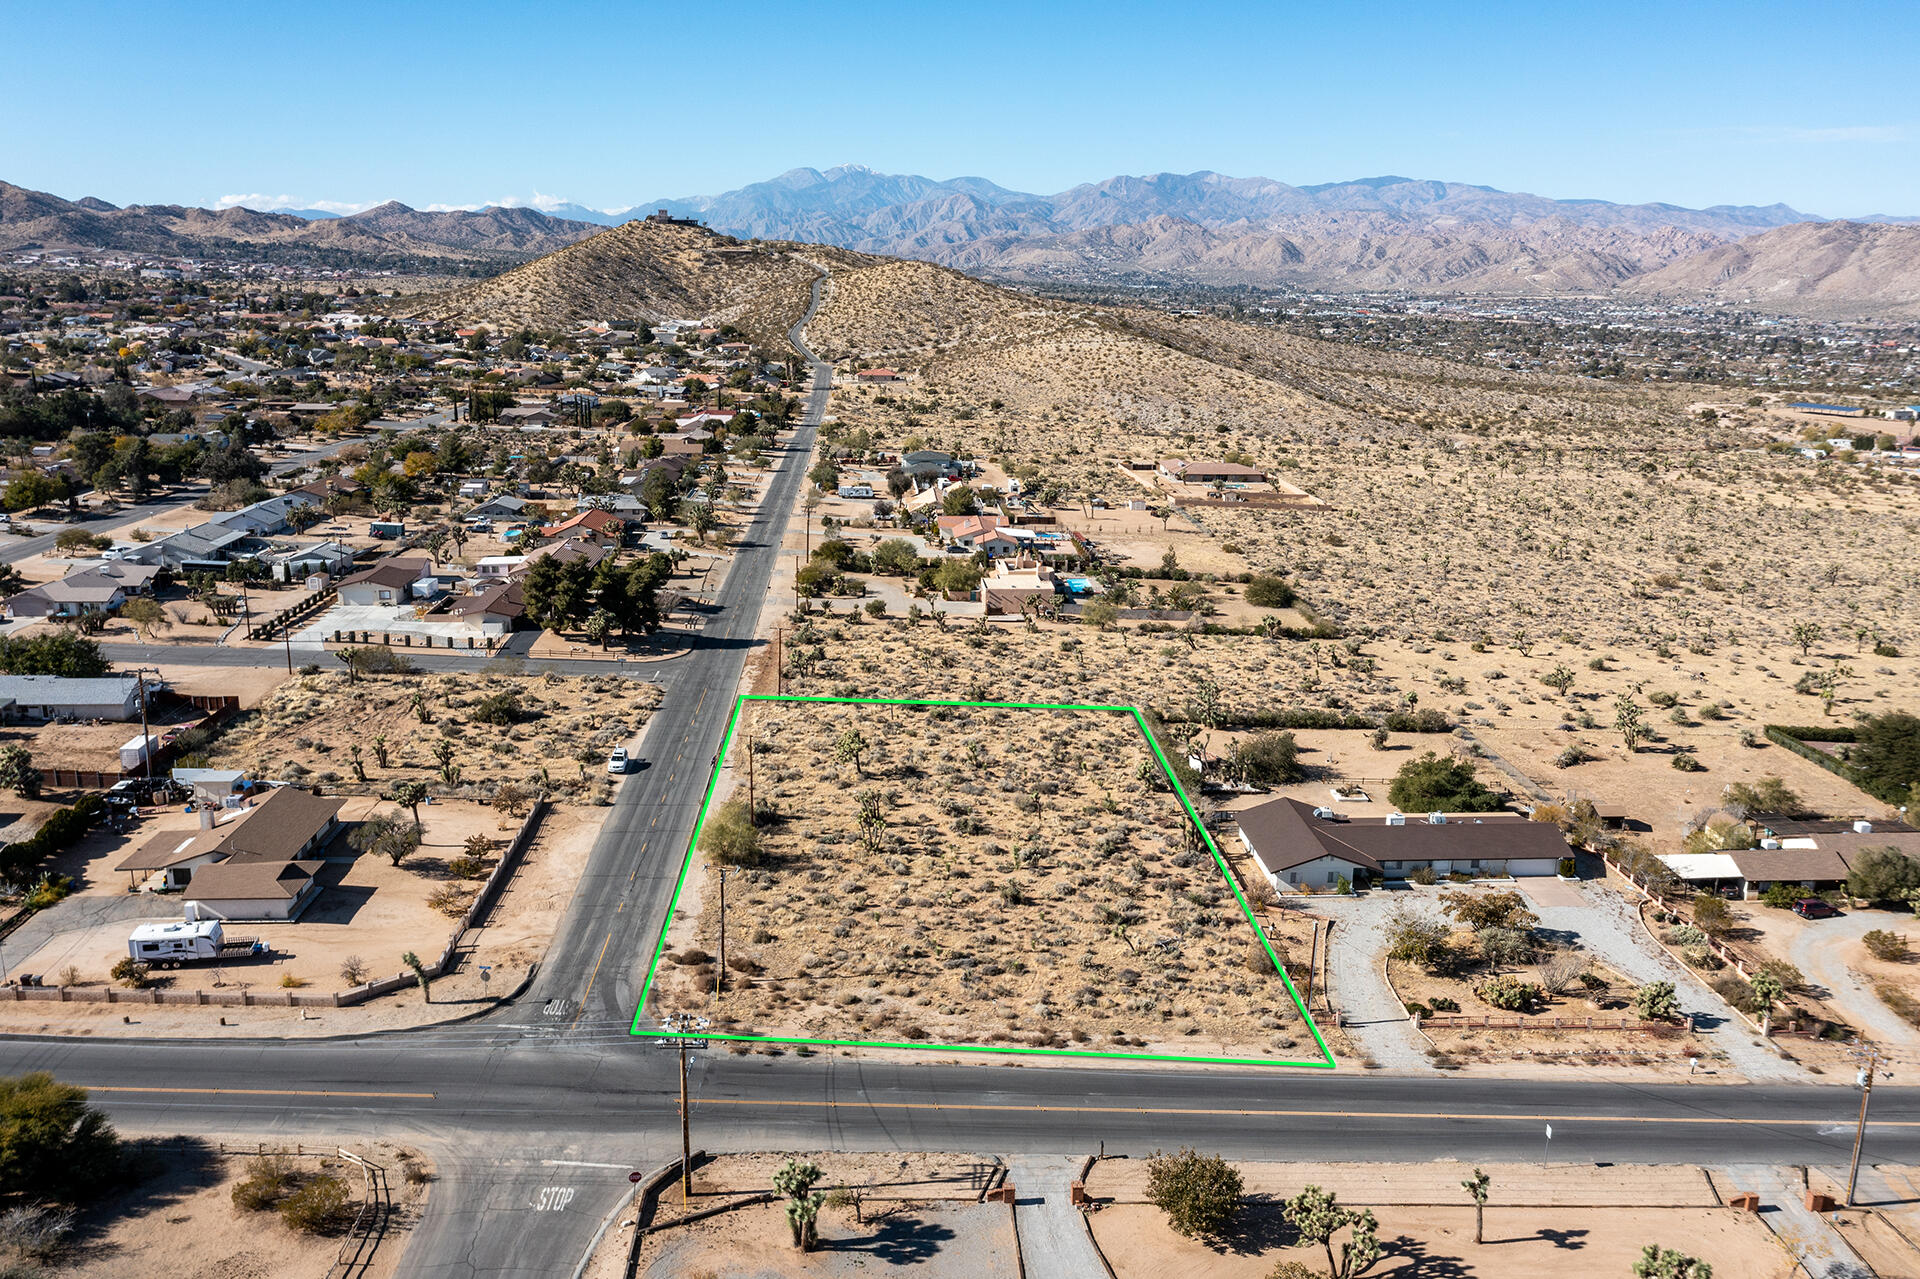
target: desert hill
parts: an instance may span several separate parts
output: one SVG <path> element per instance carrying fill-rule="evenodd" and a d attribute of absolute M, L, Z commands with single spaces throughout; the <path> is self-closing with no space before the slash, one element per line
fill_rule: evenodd
<path fill-rule="evenodd" d="M 564 246 L 601 231 L 599 226 L 551 218 L 532 209 L 491 207 L 475 211 L 424 212 L 393 202 L 347 217 L 313 220 L 286 213 L 263 213 L 236 207 L 217 211 L 173 205 L 116 207 L 91 197 L 75 202 L 0 181 L 0 252 L 102 250 L 187 258 L 235 258 L 386 269 L 491 272 Z"/>
<path fill-rule="evenodd" d="M 1744 303 L 1768 309 L 1867 313 L 1920 317 L 1920 226 L 1842 221 L 1790 225 L 1678 260 L 1627 284 L 1629 292 L 1686 297 L 1706 296 L 1728 303 Z"/>
<path fill-rule="evenodd" d="M 583 320 L 634 318 L 647 320 L 702 319 L 735 323 L 765 345 L 784 350 L 786 330 L 804 314 L 813 282 L 825 267 L 859 270 L 879 260 L 817 245 L 744 243 L 697 227 L 634 220 L 529 262 L 493 278 L 444 293 L 407 299 L 398 314 L 454 319 L 503 327 L 561 328 Z"/>

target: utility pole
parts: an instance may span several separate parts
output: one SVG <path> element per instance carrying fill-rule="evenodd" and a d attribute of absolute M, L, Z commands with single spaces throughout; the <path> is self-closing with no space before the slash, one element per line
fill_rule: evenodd
<path fill-rule="evenodd" d="M 717 1003 L 723 994 L 726 966 L 726 904 L 725 891 L 727 866 L 718 866 L 719 890 L 719 939 L 718 946 L 719 954 L 715 977 L 715 998 Z"/>
<path fill-rule="evenodd" d="M 750 737 L 747 744 L 747 759 L 749 778 L 749 819 L 750 825 L 757 825 L 757 813 L 754 797 L 754 739 Z M 723 878 L 722 900 L 724 901 L 724 876 Z M 721 919 L 724 925 L 724 907 Z M 724 927 L 723 928 L 723 944 L 724 942 Z"/>
<path fill-rule="evenodd" d="M 1857 1082 L 1861 1089 L 1861 1101 L 1855 1139 L 1852 1150 L 1848 1180 L 1843 1206 L 1854 1207 L 1858 1173 L 1869 1111 L 1874 1075 L 1880 1060 L 1878 1050 L 1869 1050 L 1865 1065 L 1858 1071 Z"/>
<path fill-rule="evenodd" d="M 687 1207 L 690 1199 L 690 1168 L 691 1156 L 690 1133 L 690 1111 L 688 1091 L 687 1039 L 683 1036 L 679 1041 L 679 1064 L 680 1106 L 683 1154 L 682 1165 L 682 1178 L 683 1210 Z"/>
<path fill-rule="evenodd" d="M 776 672 L 776 686 L 778 694 L 784 694 L 784 675 L 782 651 L 783 635 L 783 628 L 776 626 L 775 658 Z"/>
<path fill-rule="evenodd" d="M 290 676 L 293 672 L 293 665 L 291 661 L 291 623 L 286 623 L 283 627 L 283 638 L 285 645 L 287 672 Z"/>
<path fill-rule="evenodd" d="M 1319 928 L 1319 922 L 1316 918 L 1312 923 L 1313 931 L 1309 954 L 1309 971 L 1305 992 L 1304 1005 L 1307 1009 L 1310 1017 L 1312 997 L 1316 968 Z"/>
<path fill-rule="evenodd" d="M 145 778 L 149 783 L 152 779 L 152 741 L 149 727 L 148 704 L 145 681 L 146 668 L 137 668 L 135 672 L 138 684 L 142 726 L 142 758 Z"/>

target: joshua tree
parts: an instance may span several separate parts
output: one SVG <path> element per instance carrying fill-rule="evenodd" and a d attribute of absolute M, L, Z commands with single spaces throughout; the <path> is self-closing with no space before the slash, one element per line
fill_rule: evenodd
<path fill-rule="evenodd" d="M 1810 650 L 1822 637 L 1822 628 L 1815 622 L 1802 621 L 1793 624 L 1790 629 L 1790 635 L 1793 643 L 1801 649 L 1803 657 L 1810 655 Z"/>
<path fill-rule="evenodd" d="M 1563 663 L 1557 665 L 1553 670 L 1541 677 L 1541 682 L 1564 698 L 1576 679 L 1572 670 Z"/>
<path fill-rule="evenodd" d="M 849 729 L 841 733 L 835 744 L 835 762 L 841 764 L 852 762 L 857 776 L 865 777 L 861 765 L 861 757 L 869 748 L 869 744 L 858 729 Z"/>
<path fill-rule="evenodd" d="M 418 813 L 419 805 L 428 799 L 428 789 L 425 784 L 417 781 L 404 781 L 394 785 L 388 796 L 391 801 L 410 810 L 416 829 L 421 825 Z"/>
<path fill-rule="evenodd" d="M 1470 1178 L 1463 1180 L 1460 1184 L 1473 1200 L 1476 1211 L 1476 1221 L 1475 1244 L 1483 1244 L 1483 1223 L 1484 1209 L 1489 1195 L 1490 1176 L 1476 1166 Z"/>
<path fill-rule="evenodd" d="M 423 994 L 423 1001 L 430 1004 L 431 1000 L 430 992 L 431 978 L 427 973 L 422 962 L 413 951 L 408 951 L 402 955 L 402 963 L 412 971 Z"/>
<path fill-rule="evenodd" d="M 778 1192 L 788 1197 L 787 1216 L 795 1248 L 803 1252 L 810 1251 L 818 1242 L 817 1217 L 826 1195 L 813 1189 L 823 1174 L 816 1163 L 789 1158 L 773 1174 L 773 1184 Z"/>

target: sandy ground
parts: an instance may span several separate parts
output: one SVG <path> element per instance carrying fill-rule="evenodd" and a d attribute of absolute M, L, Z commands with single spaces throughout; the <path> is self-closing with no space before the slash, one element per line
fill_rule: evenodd
<path fill-rule="evenodd" d="M 603 763 L 610 748 L 636 740 L 661 693 L 654 684 L 612 676 L 578 678 L 493 672 L 380 676 L 350 684 L 343 670 L 287 679 L 261 706 L 258 714 L 235 722 L 212 750 L 213 766 L 247 769 L 255 777 L 352 785 L 356 750 L 369 786 L 384 787 L 401 778 L 430 780 L 437 791 L 446 789 L 437 750 L 442 740 L 454 743 L 453 763 L 461 769 L 456 787 L 478 797 L 504 780 L 588 799 L 608 791 Z M 503 726 L 476 719 L 483 698 L 509 693 L 519 698 L 515 723 Z M 376 747 L 386 745 L 388 764 L 380 764 Z"/>
<path fill-rule="evenodd" d="M 81 1279 L 118 1279 L 131 1275 L 166 1275 L 174 1279 L 274 1279 L 294 1275 L 324 1275 L 336 1258 L 342 1242 L 337 1235 L 306 1235 L 287 1228 L 276 1213 L 241 1211 L 230 1200 L 234 1184 L 249 1175 L 249 1157 L 219 1154 L 202 1143 L 190 1143 L 186 1150 L 168 1149 L 166 1141 L 136 1145 L 133 1158 L 154 1172 L 129 1189 L 102 1202 L 82 1217 L 75 1243 L 60 1256 L 59 1273 Z M 381 1144 L 348 1146 L 386 1168 L 394 1207 L 390 1228 L 364 1273 L 368 1279 L 382 1279 L 395 1273 L 411 1226 L 425 1200 L 428 1184 L 412 1185 L 400 1172 L 401 1151 Z M 360 1202 L 361 1173 L 345 1160 L 297 1157 L 290 1160 L 297 1171 L 324 1170 L 347 1178 L 356 1206 Z"/>
<path fill-rule="evenodd" d="M 1014 1273 L 1017 1248 L 1008 1206 L 977 1202 L 999 1165 L 993 1158 L 935 1153 L 854 1154 L 830 1152 L 800 1155 L 817 1163 L 824 1174 L 817 1188 L 830 1192 L 843 1187 L 860 1196 L 860 1221 L 850 1204 L 835 1203 L 820 1214 L 820 1250 L 805 1256 L 794 1251 L 780 1204 L 749 1206 L 680 1227 L 670 1224 L 685 1212 L 697 1212 L 773 1188 L 771 1177 L 788 1155 L 765 1153 L 720 1156 L 696 1168 L 692 1196 L 684 1209 L 678 1182 L 662 1190 L 652 1233 L 642 1247 L 639 1273 L 657 1279 L 681 1279 L 708 1273 L 718 1276 L 855 1275 L 879 1265 L 957 1279 Z M 610 1229 L 587 1269 L 585 1279 L 613 1279 L 620 1274 L 630 1236 L 629 1230 Z"/>
<path fill-rule="evenodd" d="M 1474 1214 L 1470 1207 L 1375 1208 L 1383 1256 L 1367 1274 L 1409 1279 L 1427 1275 L 1474 1276 L 1484 1279 L 1535 1279 L 1544 1274 L 1627 1275 L 1647 1242 L 1680 1248 L 1710 1263 L 1715 1274 L 1750 1279 L 1784 1279 L 1797 1269 L 1759 1218 L 1725 1209 L 1601 1208 L 1522 1209 L 1489 1207 L 1485 1215 L 1485 1244 L 1473 1244 Z M 1158 1209 L 1143 1205 L 1120 1205 L 1100 1210 L 1089 1219 L 1097 1242 L 1119 1279 L 1147 1279 L 1172 1273 L 1187 1279 L 1264 1279 L 1280 1262 L 1297 1261 L 1324 1273 L 1325 1253 L 1321 1246 L 1293 1246 L 1276 1207 L 1248 1208 L 1240 1235 L 1218 1250 L 1175 1235 Z"/>
<path fill-rule="evenodd" d="M 1280 1217 L 1278 1203 L 1311 1183 L 1334 1192 L 1343 1205 L 1371 1208 L 1378 1220 L 1383 1257 L 1369 1273 L 1410 1279 L 1435 1275 L 1525 1279 L 1544 1274 L 1624 1275 L 1649 1241 L 1687 1250 L 1711 1264 L 1716 1274 L 1752 1279 L 1784 1279 L 1793 1267 L 1760 1219 L 1725 1209 L 1703 1170 L 1680 1166 L 1486 1165 L 1492 1183 L 1483 1244 L 1473 1244 L 1474 1213 L 1458 1183 L 1472 1170 L 1447 1160 L 1423 1164 L 1240 1164 L 1248 1205 L 1236 1234 L 1218 1248 L 1183 1239 L 1166 1227 L 1163 1213 L 1146 1204 L 1147 1160 L 1104 1160 L 1088 1177 L 1088 1193 L 1099 1206 L 1088 1221 L 1114 1272 L 1124 1279 L 1173 1273 L 1205 1279 L 1262 1279 L 1281 1261 L 1298 1260 L 1317 1272 L 1326 1266 L 1324 1249 L 1295 1247 Z"/>
<path fill-rule="evenodd" d="M 1293 1060 L 1319 1057 L 1286 992 L 1205 850 L 1186 848 L 1187 821 L 1170 792 L 1148 786 L 1150 755 L 1132 719 L 1102 713 L 890 710 L 834 705 L 763 704 L 735 739 L 734 796 L 740 798 L 748 739 L 756 741 L 757 796 L 783 814 L 805 814 L 768 827 L 766 866 L 731 874 L 728 963 L 734 970 L 723 1013 L 742 1032 L 806 1038 L 1103 1049 Z M 718 932 L 717 895 L 708 884 L 673 932 L 653 998 L 676 1007 L 710 1007 Z M 858 770 L 833 761 L 836 741 L 853 730 L 872 743 Z M 876 844 L 863 843 L 858 812 L 865 796 L 885 817 Z"/>
<path fill-rule="evenodd" d="M 457 972 L 433 983 L 429 1004 L 414 986 L 352 1008 L 186 1007 L 0 1001 L 0 1027 L 27 1033 L 222 1035 L 221 1017 L 263 1034 L 321 1035 L 429 1024 L 484 1008 L 515 989 L 551 941 L 608 809 L 556 804 L 484 927 L 466 934 Z M 235 924 L 232 933 L 259 937 L 276 951 L 264 960 L 161 974 L 174 990 L 246 988 L 274 992 L 289 975 L 317 994 L 347 987 L 338 969 L 349 954 L 361 957 L 376 978 L 403 972 L 400 955 L 410 949 L 429 961 L 438 955 L 457 922 L 426 901 L 436 889 L 449 883 L 468 896 L 481 881 L 453 879 L 443 863 L 462 852 L 467 835 L 485 834 L 501 849 L 519 826 L 483 804 L 449 802 L 422 808 L 427 839 L 421 852 L 398 868 L 377 856 L 330 864 L 324 878 L 332 885 L 296 924 Z M 12 969 L 40 972 L 51 982 L 68 963 L 81 968 L 84 982 L 98 986 L 121 953 L 134 918 L 171 917 L 182 898 L 171 896 L 126 904 L 135 913 L 60 934 L 30 956 L 6 955 Z M 91 849 L 85 891 L 74 899 L 122 907 L 125 877 L 102 869 L 138 843 Z M 388 805 L 360 798 L 350 802 L 345 818 Z M 481 965 L 491 965 L 490 981 L 481 979 Z"/>

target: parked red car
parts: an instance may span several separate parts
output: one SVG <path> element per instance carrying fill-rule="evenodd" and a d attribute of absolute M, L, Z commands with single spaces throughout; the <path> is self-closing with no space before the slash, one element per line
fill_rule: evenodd
<path fill-rule="evenodd" d="M 1803 898 L 1795 901 L 1792 906 L 1793 913 L 1805 919 L 1817 919 L 1837 917 L 1842 913 L 1823 898 Z"/>

